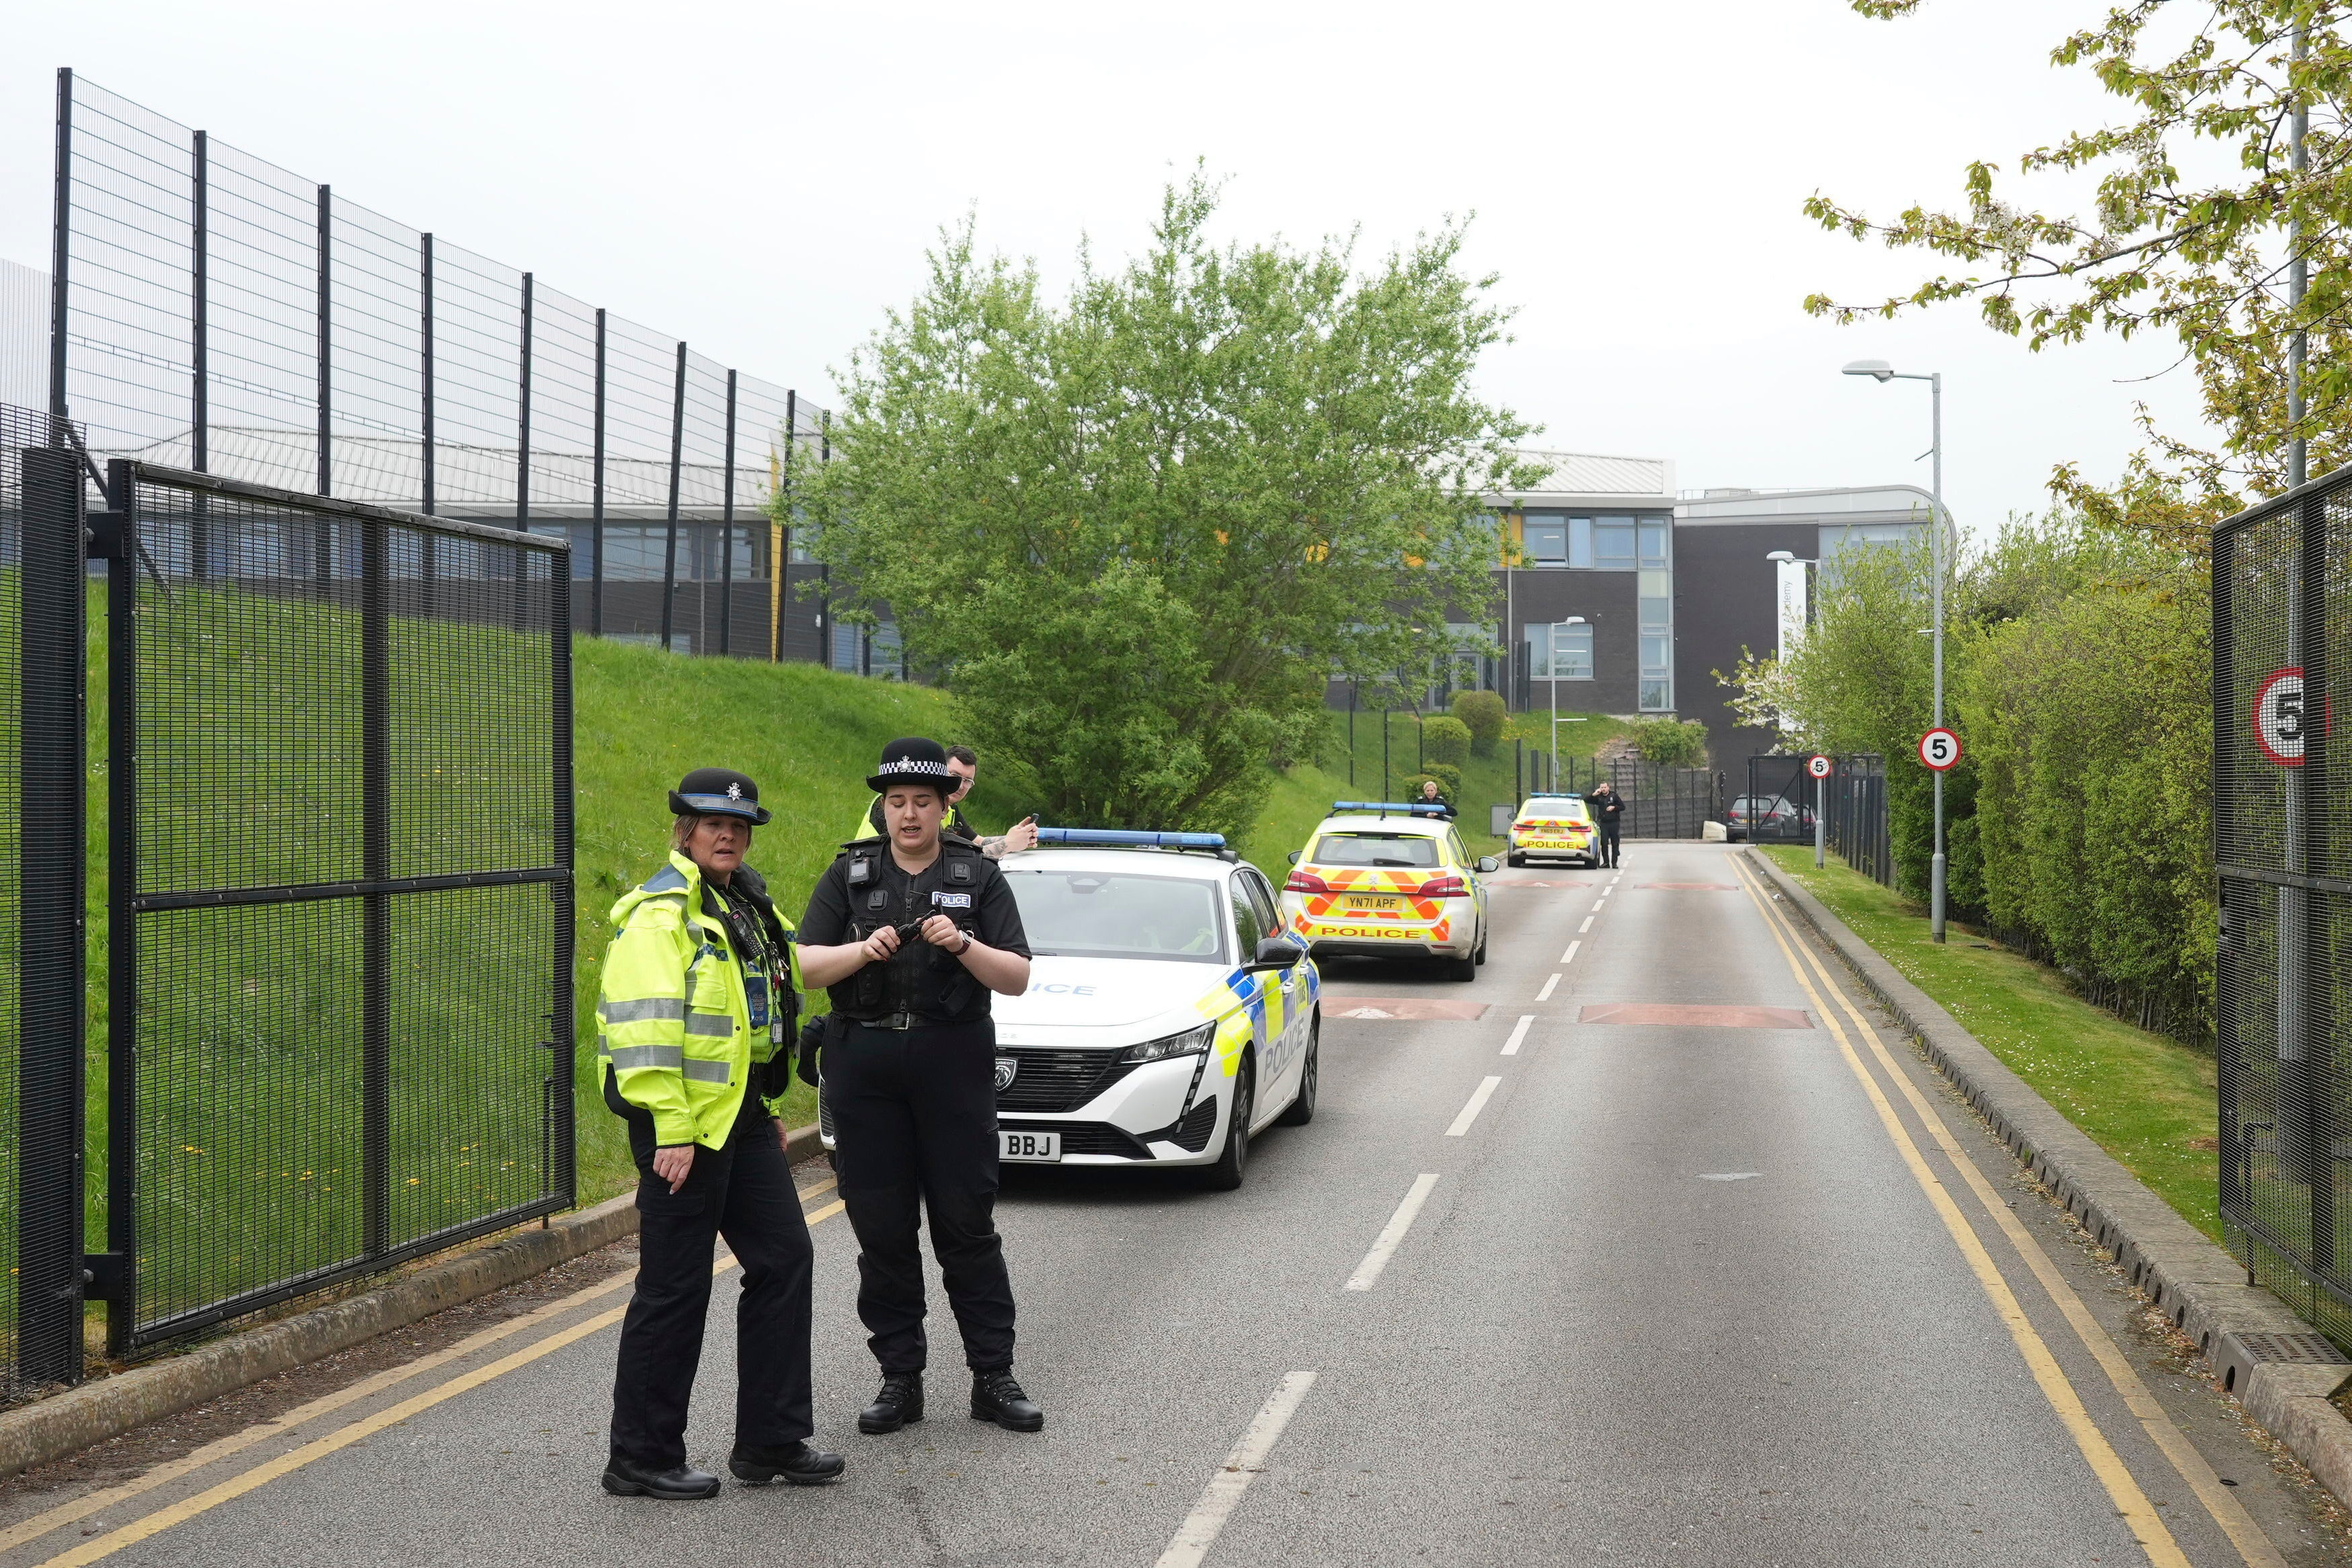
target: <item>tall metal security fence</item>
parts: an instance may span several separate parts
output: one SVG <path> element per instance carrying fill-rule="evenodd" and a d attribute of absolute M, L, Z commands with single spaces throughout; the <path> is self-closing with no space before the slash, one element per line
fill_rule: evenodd
<path fill-rule="evenodd" d="M 829 456 L 828 414 L 792 390 L 729 368 L 683 342 L 563 293 L 539 278 L 369 210 L 338 192 L 110 93 L 68 70 L 58 74 L 50 414 L 82 420 L 96 452 L 286 489 L 569 537 L 581 629 L 691 652 L 776 658 L 821 653 L 824 605 L 782 593 L 793 542 L 767 510 L 797 469 Z"/>
<path fill-rule="evenodd" d="M 79 1377 L 82 1364 L 83 1167 L 83 679 L 85 600 L 81 476 L 65 432 L 42 414 L 0 405 L 0 1402 Z"/>
<path fill-rule="evenodd" d="M 1835 767 L 1825 792 L 1825 835 L 1828 847 L 1854 869 L 1892 889 L 1895 881 L 1884 756 L 1873 753 L 1840 755 L 1832 759 Z"/>
<path fill-rule="evenodd" d="M 1721 774 L 1704 769 L 1668 767 L 1633 757 L 1561 759 L 1556 773 L 1548 752 L 1529 751 L 1516 742 L 1515 769 L 1520 780 L 1519 798 L 1537 793 L 1567 793 L 1588 796 L 1604 779 L 1626 805 L 1619 828 L 1622 837 L 1701 837 L 1707 820 L 1720 816 L 1724 805 Z"/>
<path fill-rule="evenodd" d="M 570 542 L 560 535 L 526 534 L 115 458 L 92 531 L 107 563 L 108 1026 L 106 1247 L 88 1259 L 117 1352 L 133 1350 L 572 1203 L 572 882 Z"/>
<path fill-rule="evenodd" d="M 1806 774 L 1807 757 L 1775 753 L 1748 758 L 1745 793 L 1729 803 L 1727 820 L 1731 830 L 1750 842 L 1811 843 L 1814 836 L 1814 784 Z"/>
<path fill-rule="evenodd" d="M 2342 1201 L 2352 1160 L 2352 748 L 2334 740 L 2333 689 L 2352 680 L 2352 469 L 2346 469 L 2240 514 L 2216 530 L 2213 551 L 2215 847 L 2221 901 L 2216 1006 L 2219 1082 L 2220 1201 L 2226 1239 L 2242 1261 L 2341 1343 L 2352 1343 L 2352 1204 Z"/>

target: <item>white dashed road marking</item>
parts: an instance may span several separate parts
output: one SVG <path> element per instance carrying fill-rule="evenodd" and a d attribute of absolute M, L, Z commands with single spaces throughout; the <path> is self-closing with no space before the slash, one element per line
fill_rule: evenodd
<path fill-rule="evenodd" d="M 1449 1137 L 1460 1137 L 1465 1134 L 1502 1080 L 1499 1076 L 1489 1076 L 1484 1079 L 1444 1134 Z"/>
<path fill-rule="evenodd" d="M 1523 1041 L 1535 1019 L 1535 1015 L 1526 1015 L 1519 1017 L 1500 1054 L 1507 1056 L 1517 1054 Z"/>
<path fill-rule="evenodd" d="M 1314 1371 L 1292 1371 L 1284 1377 L 1203 1490 L 1193 1509 L 1159 1560 L 1156 1568 L 1198 1568 L 1317 1378 Z"/>
<path fill-rule="evenodd" d="M 1423 1173 L 1418 1176 L 1364 1258 L 1343 1287 L 1348 1291 L 1369 1291 L 1402 1240 L 1440 1176 L 1436 1173 Z"/>
<path fill-rule="evenodd" d="M 1538 994 L 1536 1000 L 1540 1002 L 1549 1001 L 1561 976 L 1556 972 L 1546 982 Z"/>

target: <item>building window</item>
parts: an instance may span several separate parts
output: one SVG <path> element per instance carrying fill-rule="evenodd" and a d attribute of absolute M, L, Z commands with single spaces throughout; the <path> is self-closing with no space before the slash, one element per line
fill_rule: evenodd
<path fill-rule="evenodd" d="M 1671 574 L 1664 570 L 1643 570 L 1639 574 L 1639 661 L 1638 708 L 1644 712 L 1664 712 L 1673 710 L 1672 649 L 1673 644 Z"/>
<path fill-rule="evenodd" d="M 1528 647 L 1530 679 L 1593 680 L 1593 627 L 1589 624 L 1567 625 L 1528 624 L 1522 628 Z"/>
<path fill-rule="evenodd" d="M 1574 569 L 1591 570 L 1594 565 L 1593 522 L 1590 517 L 1570 518 L 1569 565 Z"/>
<path fill-rule="evenodd" d="M 1594 520 L 1595 567 L 1603 571 L 1628 571 L 1635 569 L 1636 555 L 1635 525 L 1633 517 L 1601 517 Z"/>
<path fill-rule="evenodd" d="M 1569 564 L 1567 520 L 1559 514 L 1529 513 L 1524 518 L 1523 530 L 1524 549 L 1529 561 L 1538 567 L 1560 567 Z"/>
<path fill-rule="evenodd" d="M 1664 519 L 1643 519 L 1639 525 L 1640 566 L 1645 569 L 1664 569 L 1670 564 L 1668 555 L 1669 523 Z"/>

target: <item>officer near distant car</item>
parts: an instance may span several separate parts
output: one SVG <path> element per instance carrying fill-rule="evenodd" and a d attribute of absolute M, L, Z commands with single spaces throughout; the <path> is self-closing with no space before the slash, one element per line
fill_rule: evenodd
<path fill-rule="evenodd" d="M 712 1288 L 714 1240 L 722 1235 L 742 1268 L 735 1353 L 738 1387 L 730 1470 L 747 1484 L 824 1484 L 844 1472 L 840 1457 L 811 1449 L 812 1244 L 784 1150 L 782 1117 L 795 988 L 791 927 L 776 912 L 757 873 L 742 862 L 754 829 L 771 819 L 751 778 L 728 769 L 691 771 L 667 797 L 675 819 L 667 864 L 615 904 L 597 1013 L 604 1100 L 624 1120 L 638 1174 L 639 1271 L 620 1333 L 604 1489 L 616 1495 L 688 1500 L 717 1495 L 719 1479 L 688 1465 L 683 1440 Z"/>
<path fill-rule="evenodd" d="M 923 1212 L 972 1377 L 970 1414 L 1013 1431 L 1039 1431 L 1044 1415 L 1013 1377 L 1014 1300 L 992 1213 L 999 1167 L 991 993 L 1019 995 L 1028 988 L 1029 951 L 1013 896 L 1000 869 L 973 842 L 941 831 L 958 782 L 947 749 L 926 738 L 890 742 L 872 778 L 887 832 L 852 841 L 817 883 L 799 931 L 803 981 L 829 987 L 835 1023 L 823 1033 L 822 1073 L 835 1134 L 838 1189 L 860 1247 L 858 1310 L 882 1374 L 877 1396 L 857 1417 L 861 1432 L 887 1433 L 923 1417 L 928 1347 L 919 1224 Z"/>
<path fill-rule="evenodd" d="M 1625 803 L 1605 778 L 1584 799 L 1597 827 L 1597 864 L 1606 868 L 1617 868 L 1620 858 L 1620 830 Z"/>

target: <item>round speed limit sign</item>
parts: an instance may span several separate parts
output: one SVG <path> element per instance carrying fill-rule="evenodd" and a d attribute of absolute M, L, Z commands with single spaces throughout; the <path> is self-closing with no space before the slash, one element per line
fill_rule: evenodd
<path fill-rule="evenodd" d="M 1952 769 L 1961 759 L 1962 750 L 1959 737 L 1948 729 L 1939 727 L 1927 731 L 1922 736 L 1918 744 L 1918 754 L 1924 765 L 1939 773 Z"/>
<path fill-rule="evenodd" d="M 1825 755 L 1814 754 L 1808 759 L 1805 769 L 1808 775 L 1816 780 L 1824 780 L 1831 776 L 1832 770 L 1832 759 Z"/>
<path fill-rule="evenodd" d="M 2256 741 L 2269 759 L 2281 766 L 2300 767 L 2305 762 L 2305 683 L 2302 667 L 2286 667 L 2273 671 L 2260 687 L 2253 706 L 2253 726 Z"/>

